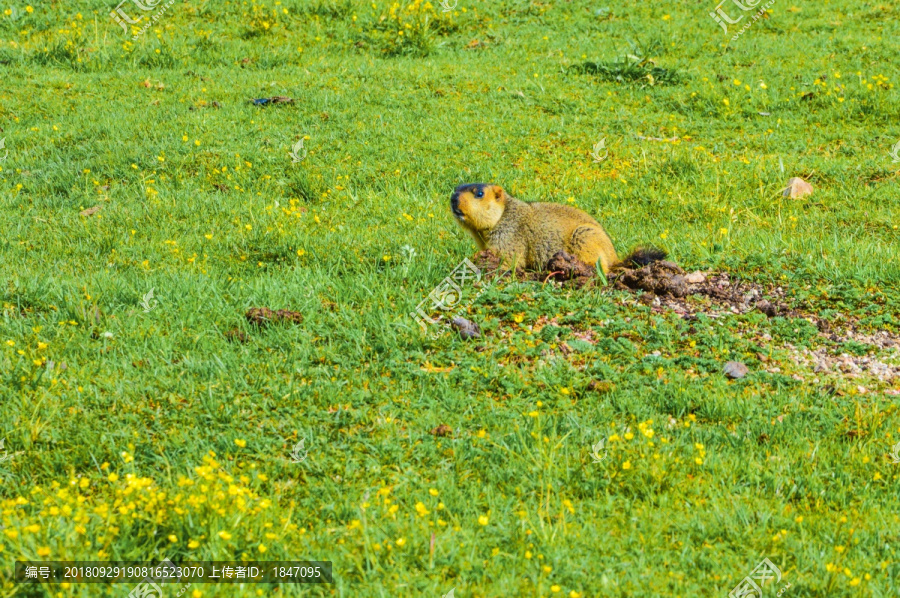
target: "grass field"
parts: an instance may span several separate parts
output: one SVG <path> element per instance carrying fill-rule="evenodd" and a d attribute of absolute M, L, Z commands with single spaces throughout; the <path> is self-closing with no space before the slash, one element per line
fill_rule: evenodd
<path fill-rule="evenodd" d="M 710 15 L 714 1 L 607 4 L 580 0 L 462 0 L 448 13 L 438 3 L 331 0 L 162 3 L 145 13 L 129 1 L 122 10 L 137 22 L 127 34 L 109 15 L 113 2 L 0 2 L 0 300 L 0 555 L 2 596 L 127 596 L 130 585 L 14 585 L 14 560 L 331 560 L 335 584 L 307 586 L 193 585 L 183 596 L 537 596 L 725 596 L 765 557 L 784 573 L 763 595 L 802 596 L 897 596 L 900 592 L 900 467 L 889 455 L 900 439 L 900 355 L 881 339 L 900 339 L 899 165 L 889 154 L 900 139 L 900 9 L 891 2 L 778 2 L 732 42 L 753 13 L 722 5 L 731 18 L 746 17 L 726 34 Z M 509 281 L 490 284 L 465 313 L 485 334 L 474 341 L 424 333 L 409 314 L 475 247 L 451 218 L 447 198 L 456 184 L 495 181 L 521 199 L 572 203 L 602 221 L 620 252 L 642 243 L 659 245 L 687 270 L 717 271 L 783 292 L 802 317 L 704 312 L 691 320 L 641 302 L 631 292 Z M 805 351 L 885 365 L 887 376 L 869 369 L 814 371 Z M 248 308 L 300 311 L 303 322 L 256 328 L 243 318 Z M 814 195 L 789 200 L 780 193 L 793 175 L 812 182 Z M 730 381 L 721 370 L 730 359 L 745 362 L 750 375 Z M 250 99 L 285 95 L 296 101 L 259 107 Z M 291 451 L 302 439 L 307 458 L 295 464 Z M 598 163 L 591 154 L 602 139 L 608 154 Z M 605 459 L 590 457 L 602 439 Z"/>

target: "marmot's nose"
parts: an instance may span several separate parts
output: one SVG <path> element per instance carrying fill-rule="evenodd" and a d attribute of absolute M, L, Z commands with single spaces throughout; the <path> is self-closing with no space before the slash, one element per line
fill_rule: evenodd
<path fill-rule="evenodd" d="M 459 198 L 458 194 L 454 193 L 451 197 L 451 207 L 452 211 L 457 218 L 462 219 L 465 217 L 459 208 Z"/>

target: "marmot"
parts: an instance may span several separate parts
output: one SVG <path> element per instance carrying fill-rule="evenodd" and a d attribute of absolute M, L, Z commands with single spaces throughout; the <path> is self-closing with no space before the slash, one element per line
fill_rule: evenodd
<path fill-rule="evenodd" d="M 602 226 L 588 214 L 571 206 L 550 203 L 524 202 L 510 196 L 499 185 L 479 183 L 458 185 L 451 197 L 451 209 L 458 222 L 473 236 L 480 249 L 492 250 L 507 259 L 535 270 L 542 270 L 557 252 L 565 251 L 586 264 L 597 267 L 607 274 L 611 269 L 625 264 L 644 265 L 664 258 L 666 253 L 654 248 L 639 248 L 624 260 L 619 260 L 611 241 Z"/>

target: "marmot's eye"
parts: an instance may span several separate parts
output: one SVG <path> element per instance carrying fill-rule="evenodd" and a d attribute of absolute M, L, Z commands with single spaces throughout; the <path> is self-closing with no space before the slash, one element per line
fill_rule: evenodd
<path fill-rule="evenodd" d="M 479 189 L 479 190 L 475 192 L 475 197 L 480 199 L 484 197 L 484 191 Z"/>

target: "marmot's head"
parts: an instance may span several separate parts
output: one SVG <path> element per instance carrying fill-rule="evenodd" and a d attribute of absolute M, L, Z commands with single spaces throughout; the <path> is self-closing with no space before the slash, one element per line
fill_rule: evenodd
<path fill-rule="evenodd" d="M 459 185 L 454 191 L 451 197 L 451 208 L 454 215 L 463 226 L 472 230 L 481 231 L 493 229 L 502 217 L 506 206 L 507 195 L 503 189 L 498 185 L 478 183 Z"/>

